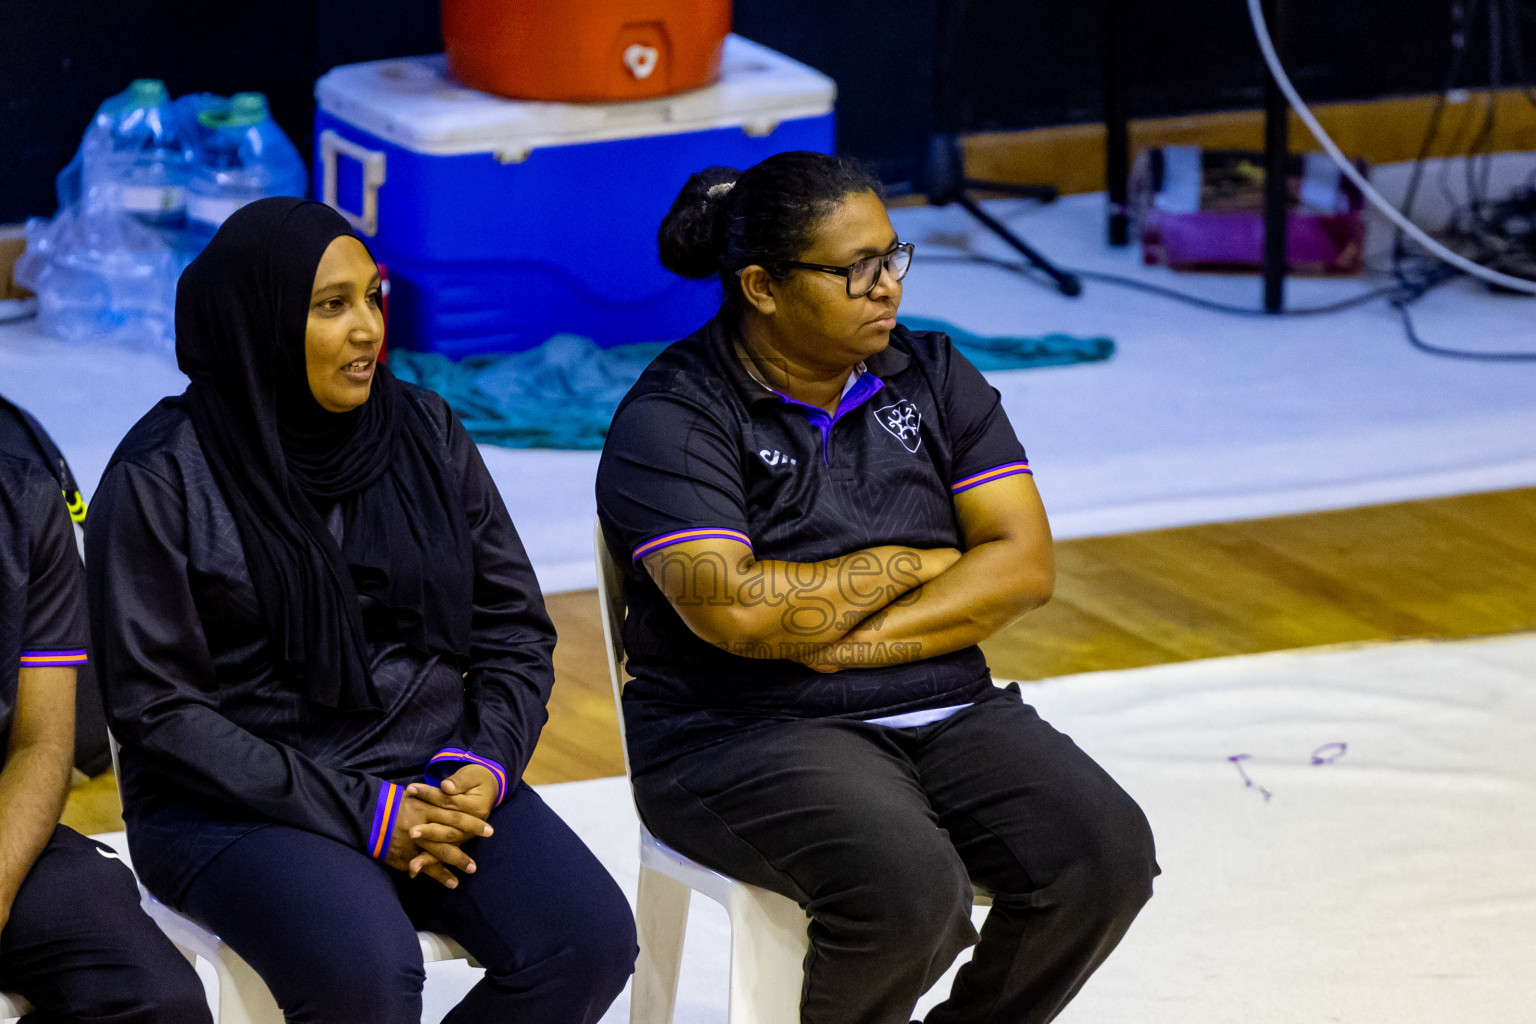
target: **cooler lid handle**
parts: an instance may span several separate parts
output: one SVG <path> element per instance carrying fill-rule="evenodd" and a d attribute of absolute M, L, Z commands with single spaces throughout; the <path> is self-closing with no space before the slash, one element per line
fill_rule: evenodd
<path fill-rule="evenodd" d="M 376 236 L 378 228 L 378 190 L 385 181 L 386 152 L 373 150 L 345 138 L 332 129 L 325 129 L 320 136 L 320 158 L 322 170 L 322 200 L 340 213 L 362 234 L 369 237 Z M 359 214 L 341 207 L 338 201 L 337 164 L 338 155 L 346 155 L 360 164 L 363 172 L 362 209 Z"/>

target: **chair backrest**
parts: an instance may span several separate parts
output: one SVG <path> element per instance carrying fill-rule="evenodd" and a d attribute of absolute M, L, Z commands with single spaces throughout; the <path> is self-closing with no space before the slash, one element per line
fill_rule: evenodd
<path fill-rule="evenodd" d="M 601 522 L 597 520 L 594 524 L 594 554 L 597 571 L 597 587 L 605 646 L 616 708 L 626 775 L 630 773 L 622 700 L 624 677 L 623 625 L 625 614 L 624 586 L 622 568 L 613 558 L 605 540 Z"/>

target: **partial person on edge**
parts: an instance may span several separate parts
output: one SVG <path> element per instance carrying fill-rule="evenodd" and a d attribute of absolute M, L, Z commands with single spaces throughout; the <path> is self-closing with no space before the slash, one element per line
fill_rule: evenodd
<path fill-rule="evenodd" d="M 93 502 L 87 561 L 95 640 L 110 722 L 122 746 L 123 799 L 134 864 L 150 891 L 216 932 L 258 972 L 292 1023 L 418 1024 L 425 973 L 415 931 L 432 930 L 456 939 L 487 973 L 445 1020 L 450 1023 L 595 1024 L 625 985 L 637 953 L 633 918 L 622 891 L 583 843 L 521 778 L 546 718 L 555 636 L 527 555 L 475 445 L 440 396 L 396 380 L 378 360 L 383 333 L 377 264 L 343 218 L 321 203 L 273 197 L 237 210 L 180 278 L 176 315 L 178 363 L 192 380 L 184 395 L 162 401 L 130 431 L 111 460 Z"/>
<path fill-rule="evenodd" d="M 914 247 L 897 237 L 874 180 L 850 162 L 818 153 L 781 153 L 743 172 L 715 167 L 690 177 L 659 229 L 662 264 L 687 279 L 719 278 L 726 298 L 714 320 L 659 355 L 619 406 L 600 463 L 596 499 L 607 545 L 625 569 L 629 682 L 623 701 L 635 795 L 642 818 L 657 838 L 706 866 L 797 900 L 811 918 L 800 1014 L 805 1024 L 906 1024 L 918 999 L 977 936 L 971 920 L 974 885 L 994 896 L 978 947 L 927 1024 L 1042 1024 L 1057 1015 L 1116 945 L 1150 895 L 1157 868 L 1150 829 L 1138 805 L 1092 760 L 1023 702 L 1017 685 L 995 688 L 978 642 L 1049 598 L 1055 577 L 1050 532 L 1028 463 L 995 391 L 942 333 L 909 331 L 895 321 Z"/>
<path fill-rule="evenodd" d="M 31 413 L 0 395 L 0 453 L 6 453 L 45 469 L 63 493 L 78 545 L 83 549 L 83 531 L 86 525 L 86 505 L 68 463 L 48 432 Z M 89 662 L 76 666 L 74 766 L 88 776 L 95 776 L 110 770 L 111 758 L 104 710 L 94 665 Z"/>
<path fill-rule="evenodd" d="M 117 1024 L 212 1024 L 203 987 L 192 967 L 140 907 L 140 892 L 133 874 L 111 849 L 58 823 L 69 787 L 74 750 L 74 710 L 77 668 L 87 662 L 87 619 L 82 568 L 68 509 L 54 476 L 37 464 L 0 451 L 0 742 L 4 743 L 0 774 L 0 989 L 22 995 L 34 1006 L 27 1021 L 113 1022 Z"/>

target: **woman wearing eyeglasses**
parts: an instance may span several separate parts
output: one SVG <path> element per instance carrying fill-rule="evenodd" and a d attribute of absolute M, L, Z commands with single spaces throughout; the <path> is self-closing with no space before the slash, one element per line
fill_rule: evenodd
<path fill-rule="evenodd" d="M 716 318 L 653 362 L 618 409 L 596 483 L 599 513 L 610 552 L 626 566 L 628 683 L 623 700 L 636 803 L 657 838 L 711 868 L 795 898 L 809 913 L 811 946 L 800 1003 L 805 1024 L 906 1024 L 917 999 L 978 936 L 970 921 L 974 885 L 995 897 L 979 946 L 929 1024 L 1046 1022 L 1057 1014 L 1117 943 L 1151 893 L 1153 841 L 1141 809 L 1095 763 L 1021 701 L 1017 686 L 995 689 L 978 642 L 1050 597 L 1054 574 L 1049 527 L 1023 451 L 993 390 L 941 333 L 909 331 L 895 321 L 914 246 L 897 238 L 873 179 L 852 164 L 823 154 L 783 153 L 742 172 L 713 167 L 690 178 L 659 230 L 662 263 L 685 278 L 719 277 L 726 297 Z"/>

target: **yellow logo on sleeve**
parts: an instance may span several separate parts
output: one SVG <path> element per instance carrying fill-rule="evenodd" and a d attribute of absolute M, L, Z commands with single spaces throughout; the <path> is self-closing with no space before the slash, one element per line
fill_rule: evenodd
<path fill-rule="evenodd" d="M 68 511 L 73 522 L 82 523 L 86 516 L 87 506 L 77 489 L 72 496 L 67 493 L 63 493 Z"/>

